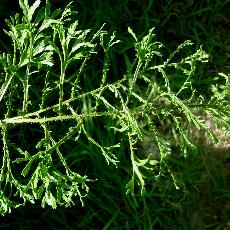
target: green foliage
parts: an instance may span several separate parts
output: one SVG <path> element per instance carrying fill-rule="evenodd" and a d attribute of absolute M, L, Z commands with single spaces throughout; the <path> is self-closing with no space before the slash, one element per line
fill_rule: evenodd
<path fill-rule="evenodd" d="M 61 206 L 67 207 L 79 202 L 83 205 L 87 196 L 93 197 L 93 185 L 101 180 L 100 176 L 103 171 L 110 172 L 112 177 L 121 177 L 121 170 L 125 170 L 127 178 L 123 179 L 120 188 L 124 190 L 134 206 L 140 201 L 144 204 L 146 216 L 149 216 L 144 197 L 149 195 L 147 183 L 155 183 L 164 175 L 170 175 L 177 189 L 184 185 L 175 175 L 168 161 L 173 145 L 179 146 L 181 153 L 185 157 L 196 152 L 197 148 L 186 131 L 187 127 L 197 130 L 203 130 L 214 143 L 218 139 L 205 123 L 202 116 L 207 115 L 212 116 L 218 126 L 229 130 L 229 76 L 222 73 L 218 77 L 226 79 L 222 86 L 213 85 L 210 99 L 204 100 L 193 82 L 197 67 L 208 61 L 208 56 L 200 46 L 193 54 L 191 50 L 192 42 L 187 40 L 167 56 L 163 44 L 157 41 L 153 29 L 149 30 L 148 34 L 139 39 L 130 27 L 128 31 L 133 40 L 132 45 L 135 57 L 125 56 L 126 71 L 117 79 L 113 79 L 110 71 L 113 48 L 122 41 L 117 40 L 115 34 L 109 35 L 102 27 L 96 32 L 78 29 L 78 22 L 73 20 L 73 13 L 70 3 L 65 9 L 52 12 L 49 0 L 41 8 L 41 1 L 37 0 L 31 7 L 26 0 L 20 0 L 19 4 L 22 11 L 22 17 L 18 14 L 5 21 L 10 29 L 5 32 L 12 41 L 12 52 L 1 53 L 0 60 L 1 77 L 0 82 L 0 98 L 1 106 L 0 119 L 2 146 L 2 155 L 0 181 L 1 207 L 0 212 L 2 216 L 12 208 L 16 208 L 29 202 L 33 204 L 40 200 L 42 208 L 48 205 L 54 208 Z M 151 152 L 143 154 L 138 145 L 149 133 L 154 137 L 159 154 L 159 158 L 154 158 Z M 162 121 L 166 121 L 169 126 L 162 127 Z M 109 187 L 109 178 L 104 184 Z M 149 217 L 149 226 L 153 225 Z M 142 195 L 136 200 L 138 194 Z"/>

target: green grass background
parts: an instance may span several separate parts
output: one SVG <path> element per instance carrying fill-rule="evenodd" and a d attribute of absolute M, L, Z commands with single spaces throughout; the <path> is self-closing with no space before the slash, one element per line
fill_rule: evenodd
<path fill-rule="evenodd" d="M 173 182 L 166 177 L 153 184 L 146 185 L 150 188 L 144 199 L 138 196 L 134 197 L 125 195 L 124 187 L 126 182 L 126 168 L 121 168 L 119 172 L 115 174 L 112 166 L 100 168 L 100 158 L 94 171 L 100 178 L 100 182 L 95 182 L 95 187 L 85 201 L 85 207 L 77 206 L 70 208 L 53 210 L 49 208 L 41 209 L 38 204 L 13 210 L 12 213 L 0 218 L 0 229 L 190 229 L 230 229 L 230 189 L 229 170 L 230 164 L 228 156 L 230 149 L 225 152 L 211 152 L 203 148 L 200 154 L 186 159 L 178 157 L 171 159 L 170 163 L 182 185 L 180 190 L 175 189 Z M 217 72 L 229 73 L 230 69 L 229 61 L 230 57 L 230 33 L 229 28 L 230 18 L 230 1 L 226 0 L 163 0 L 159 1 L 153 0 L 87 0 L 73 1 L 74 8 L 78 13 L 79 27 L 83 29 L 89 28 L 96 32 L 106 22 L 105 28 L 111 33 L 116 30 L 117 38 L 123 41 L 115 48 L 111 63 L 112 67 L 111 77 L 118 78 L 119 73 L 126 68 L 125 57 L 132 56 L 131 47 L 131 37 L 127 30 L 129 25 L 139 37 L 146 35 L 149 29 L 154 27 L 158 40 L 166 44 L 171 51 L 182 42 L 188 39 L 192 40 L 197 48 L 203 43 L 204 50 L 210 55 L 209 63 L 204 67 L 199 68 L 196 79 L 204 95 L 208 96 L 207 85 L 215 83 Z M 17 3 L 10 1 L 2 0 L 0 6 L 0 27 L 4 28 L 4 19 L 18 11 Z M 2 49 L 8 49 L 8 42 L 1 29 L 0 43 Z M 70 1 L 52 0 L 54 8 L 64 6 Z M 89 167 L 93 167 L 93 159 L 89 159 Z M 101 129 L 96 131 L 100 135 Z"/>

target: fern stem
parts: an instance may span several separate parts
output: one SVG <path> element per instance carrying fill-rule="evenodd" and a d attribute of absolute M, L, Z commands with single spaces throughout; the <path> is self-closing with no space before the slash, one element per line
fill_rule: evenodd
<path fill-rule="evenodd" d="M 26 74 L 26 78 L 23 82 L 24 91 L 23 106 L 22 111 L 23 115 L 26 114 L 27 110 L 28 99 L 29 85 L 29 65 L 27 68 Z"/>
<path fill-rule="evenodd" d="M 59 85 L 59 115 L 63 114 L 62 113 L 61 111 L 62 109 L 63 99 L 64 95 L 63 88 L 65 76 L 65 70 L 64 72 L 65 67 L 63 61 L 62 62 L 61 67 L 61 71 Z"/>

